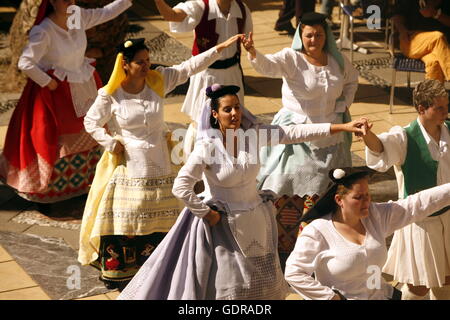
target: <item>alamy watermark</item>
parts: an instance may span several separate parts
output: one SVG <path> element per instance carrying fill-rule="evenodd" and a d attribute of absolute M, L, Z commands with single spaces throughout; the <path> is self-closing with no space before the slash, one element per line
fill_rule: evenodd
<path fill-rule="evenodd" d="M 377 5 L 371 5 L 367 7 L 367 14 L 371 14 L 367 19 L 367 20 L 366 24 L 368 28 L 372 30 L 375 29 L 380 29 L 381 27 L 381 8 Z"/>
<path fill-rule="evenodd" d="M 370 275 L 367 280 L 366 284 L 368 289 L 377 289 L 377 290 L 381 289 L 382 270 L 381 269 L 378 265 L 369 265 L 367 268 L 367 273 L 370 274 Z"/>
<path fill-rule="evenodd" d="M 81 29 L 81 10 L 80 6 L 72 5 L 67 8 L 67 12 L 69 15 L 67 19 L 67 26 L 69 30 L 77 29 Z"/>
<path fill-rule="evenodd" d="M 71 265 L 66 269 L 66 273 L 70 275 L 67 279 L 66 282 L 66 287 L 70 290 L 77 290 L 81 289 L 81 271 L 79 266 L 77 265 Z"/>
<path fill-rule="evenodd" d="M 240 129 L 226 129 L 224 138 L 220 131 L 216 129 L 209 129 L 202 139 L 206 142 L 200 152 L 190 159 L 190 164 L 199 164 L 204 163 L 208 165 L 218 164 L 235 163 L 239 160 L 231 155 L 234 155 L 236 149 L 238 153 L 244 150 L 247 164 L 258 164 L 262 150 L 269 151 L 262 147 L 272 147 L 280 144 L 280 137 L 282 137 L 281 128 L 274 128 L 263 128 L 257 129 L 251 128 L 246 130 Z M 172 142 L 176 142 L 171 152 L 171 160 L 173 164 L 180 165 L 183 160 L 181 156 L 183 149 L 183 140 L 185 139 L 187 130 L 183 128 L 178 128 L 172 132 Z"/>
<path fill-rule="evenodd" d="M 381 28 L 381 9 L 379 5 L 371 5 L 366 8 L 366 14 L 371 14 L 367 19 L 366 24 L 368 28 L 372 30 Z M 81 8 L 76 5 L 72 5 L 67 8 L 67 12 L 69 15 L 67 21 L 67 26 L 69 30 L 76 29 L 81 29 Z"/>

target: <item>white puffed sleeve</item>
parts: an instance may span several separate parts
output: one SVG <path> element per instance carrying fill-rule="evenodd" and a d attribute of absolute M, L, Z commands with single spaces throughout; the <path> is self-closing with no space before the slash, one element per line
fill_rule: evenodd
<path fill-rule="evenodd" d="M 186 163 L 180 170 L 174 182 L 172 192 L 176 198 L 180 199 L 185 203 L 186 207 L 190 209 L 192 213 L 201 218 L 208 214 L 210 212 L 210 208 L 194 193 L 194 184 L 202 179 L 203 173 L 206 167 L 206 165 L 203 159 L 204 149 L 204 144 L 200 142 L 195 145 L 193 152 L 190 154 Z"/>
<path fill-rule="evenodd" d="M 47 53 L 50 48 L 50 44 L 51 40 L 49 35 L 45 31 L 45 30 L 38 25 L 35 25 L 31 30 L 29 36 L 29 40 L 23 51 L 23 52 L 19 59 L 18 64 L 18 68 L 23 71 L 26 75 L 39 85 L 44 88 L 50 82 L 52 78 L 38 66 L 38 64 L 42 57 Z"/>
<path fill-rule="evenodd" d="M 94 103 L 90 108 L 85 116 L 84 121 L 84 125 L 87 132 L 101 145 L 108 151 L 112 151 L 114 148 L 117 142 L 107 131 L 104 127 L 105 125 L 112 117 L 111 108 L 112 101 L 110 96 L 102 89 L 98 90 L 98 95 Z"/>
<path fill-rule="evenodd" d="M 274 146 L 278 144 L 291 144 L 304 142 L 330 136 L 331 123 L 324 123 L 322 124 L 300 124 L 284 126 L 270 125 L 264 125 L 254 126 L 258 133 L 259 143 L 260 147 L 269 145 Z"/>
<path fill-rule="evenodd" d="M 365 147 L 366 162 L 368 167 L 377 171 L 384 172 L 394 165 L 398 165 L 399 166 L 403 164 L 405 160 L 407 149 L 407 138 L 405 130 L 399 126 L 392 127 L 389 132 L 383 133 L 377 136 L 381 141 L 383 145 L 384 151 L 381 153 L 372 152 L 369 148 Z"/>
<path fill-rule="evenodd" d="M 425 190 L 419 192 L 402 199 L 385 203 L 373 203 L 372 205 L 371 214 L 377 215 L 380 222 L 380 229 L 383 230 L 386 237 L 393 233 L 394 231 L 414 222 L 419 221 L 440 210 L 445 207 L 450 206 L 450 183 L 442 185 Z"/>
<path fill-rule="evenodd" d="M 162 73 L 164 77 L 165 93 L 169 92 L 179 85 L 186 82 L 191 76 L 206 69 L 213 63 L 221 57 L 221 54 L 217 51 L 216 47 L 214 47 L 202 53 L 192 57 L 180 64 L 170 67 L 159 67 L 155 69 Z"/>
<path fill-rule="evenodd" d="M 117 0 L 101 8 L 89 9 L 85 9 L 81 8 L 81 16 L 83 25 L 85 30 L 89 29 L 95 26 L 116 18 L 118 16 L 130 7 L 132 6 L 132 2 L 129 0 Z"/>
<path fill-rule="evenodd" d="M 205 6 L 203 1 L 185 1 L 187 2 L 182 2 L 176 5 L 174 8 L 184 11 L 187 15 L 183 21 L 179 22 L 169 22 L 170 31 L 175 33 L 178 32 L 186 32 L 193 31 L 200 22 L 204 11 Z"/>
<path fill-rule="evenodd" d="M 321 262 L 321 254 L 328 246 L 325 239 L 315 227 L 309 225 L 305 227 L 301 234 L 297 239 L 296 244 L 294 248 L 286 262 L 285 274 L 285 278 L 295 291 L 299 293 L 304 299 L 323 300 L 330 300 L 336 295 L 331 288 L 323 285 L 311 276 L 313 274 Z"/>
<path fill-rule="evenodd" d="M 264 55 L 256 50 L 256 55 L 255 59 L 252 59 L 250 53 L 248 53 L 248 58 L 251 64 L 256 71 L 261 74 L 267 76 L 275 78 L 279 78 L 284 77 L 289 78 L 294 76 L 297 68 L 295 61 L 295 51 L 290 48 L 285 48 L 280 51 L 274 54 L 270 54 Z"/>
<path fill-rule="evenodd" d="M 346 111 L 346 107 L 348 109 L 353 102 L 358 86 L 358 77 L 359 73 L 355 67 L 351 63 L 346 56 L 343 55 L 344 61 L 344 76 L 342 81 L 344 82 L 342 94 L 341 95 L 336 102 L 335 112 L 341 113 Z"/>

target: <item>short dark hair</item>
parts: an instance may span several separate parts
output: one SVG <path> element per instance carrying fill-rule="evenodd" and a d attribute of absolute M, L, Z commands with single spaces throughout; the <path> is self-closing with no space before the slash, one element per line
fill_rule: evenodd
<path fill-rule="evenodd" d="M 334 198 L 336 194 L 342 197 L 344 196 L 352 190 L 353 186 L 357 182 L 362 179 L 369 179 L 370 175 L 369 172 L 362 172 L 352 175 L 351 177 L 344 179 L 341 183 L 337 183 L 333 186 L 334 190 L 330 192 L 329 197 L 329 202 L 325 201 L 318 205 L 317 210 L 325 212 L 330 212 L 334 213 L 338 207 L 336 202 Z"/>
<path fill-rule="evenodd" d="M 362 172 L 355 174 L 350 177 L 346 179 L 341 183 L 337 184 L 337 189 L 335 193 L 336 194 L 340 194 L 338 195 L 343 196 L 346 194 L 352 189 L 354 184 L 358 181 L 364 178 L 369 178 L 370 174 L 369 172 Z"/>
<path fill-rule="evenodd" d="M 440 97 L 447 97 L 448 94 L 445 88 L 444 84 L 437 80 L 431 79 L 426 79 L 418 84 L 415 88 L 413 92 L 413 104 L 417 111 L 419 106 L 420 105 L 427 109 L 434 104 L 434 99 Z"/>
<path fill-rule="evenodd" d="M 221 97 L 217 98 L 215 98 L 211 99 L 211 108 L 210 123 L 211 127 L 215 129 L 219 129 L 220 127 L 218 123 L 216 117 L 215 119 L 213 115 L 212 114 L 213 109 L 214 111 L 218 112 Z"/>
<path fill-rule="evenodd" d="M 142 51 L 140 50 L 145 50 L 149 51 L 149 48 L 146 46 L 144 38 L 141 38 L 137 39 L 129 39 L 122 44 L 117 47 L 118 52 L 123 54 L 123 58 L 128 65 L 134 58 L 137 52 Z M 130 44 L 127 47 L 126 44 Z"/>
<path fill-rule="evenodd" d="M 309 223 L 314 220 L 322 217 L 330 213 L 333 214 L 338 207 L 335 201 L 335 195 L 338 194 L 342 196 L 352 189 L 354 184 L 361 179 L 369 179 L 374 172 L 375 171 L 364 166 L 362 167 L 349 167 L 340 169 L 344 172 L 344 176 L 335 178 L 334 175 L 336 169 L 330 170 L 328 175 L 332 182 L 331 186 L 328 189 L 318 200 L 315 205 L 302 216 L 301 221 Z"/>
<path fill-rule="evenodd" d="M 54 11 L 53 5 L 52 5 L 49 0 L 47 7 L 46 7 L 44 16 L 46 17 L 51 13 Z"/>
<path fill-rule="evenodd" d="M 129 64 L 134 58 L 137 53 L 142 50 L 147 50 L 149 53 L 149 48 L 144 44 L 139 44 L 141 45 L 137 45 L 132 49 L 134 50 L 129 50 L 123 53 L 123 56 L 126 63 Z"/>

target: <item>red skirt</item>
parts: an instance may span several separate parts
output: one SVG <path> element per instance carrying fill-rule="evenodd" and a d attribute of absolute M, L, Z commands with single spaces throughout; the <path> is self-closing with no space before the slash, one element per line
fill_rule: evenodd
<path fill-rule="evenodd" d="M 99 158 L 99 147 L 95 140 L 85 131 L 83 122 L 84 117 L 77 118 L 72 101 L 69 82 L 65 81 L 59 81 L 53 77 L 58 83 L 57 89 L 52 91 L 45 87 L 41 87 L 36 83 L 29 79 L 14 111 L 8 127 L 3 154 L 0 160 L 0 177 L 10 186 L 17 190 L 20 195 L 27 199 L 39 202 L 54 202 L 67 199 L 87 192 L 92 179 L 92 173 Z M 55 185 L 63 186 L 62 181 L 83 181 L 67 188 L 59 188 L 55 191 Z M 97 72 L 93 73 L 98 89 L 102 85 L 101 80 Z M 84 183 L 86 174 L 91 181 Z M 67 168 L 60 169 L 67 164 Z M 52 76 L 52 70 L 48 74 Z"/>

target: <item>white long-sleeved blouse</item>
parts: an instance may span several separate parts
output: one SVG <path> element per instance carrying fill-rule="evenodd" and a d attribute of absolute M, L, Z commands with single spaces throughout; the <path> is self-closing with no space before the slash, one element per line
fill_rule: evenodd
<path fill-rule="evenodd" d="M 361 220 L 366 230 L 365 242 L 361 245 L 351 242 L 343 237 L 334 227 L 330 214 L 314 221 L 305 227 L 297 240 L 295 247 L 286 263 L 285 277 L 289 284 L 305 299 L 331 299 L 335 294 L 332 289 L 337 290 L 348 299 L 381 300 L 391 298 L 393 291 L 393 287 L 385 282 L 381 271 L 387 257 L 385 238 L 395 231 L 409 224 L 423 219 L 434 212 L 450 204 L 450 183 L 420 192 L 403 199 L 394 202 L 380 203 L 372 203 L 369 208 L 369 216 Z M 315 278 L 311 277 L 314 272 Z"/>
<path fill-rule="evenodd" d="M 324 66 L 317 66 L 313 65 L 307 61 L 302 53 L 290 48 L 285 48 L 276 53 L 264 55 L 256 51 L 256 56 L 254 60 L 248 53 L 249 60 L 256 71 L 264 75 L 275 78 L 282 77 L 283 81 L 282 88 L 282 101 L 283 107 L 297 114 L 297 119 L 296 123 L 304 123 L 308 121 L 314 123 L 332 122 L 336 119 L 336 114 L 344 112 L 352 104 L 358 85 L 358 71 L 353 67 L 348 59 L 344 55 L 344 72 L 342 72 L 338 64 L 332 55 L 328 54 L 328 65 Z"/>
<path fill-rule="evenodd" d="M 197 142 L 185 165 L 181 168 L 174 182 L 173 194 L 185 203 L 192 213 L 199 217 L 204 217 L 211 209 L 204 203 L 210 200 L 217 200 L 227 204 L 230 210 L 251 210 L 257 207 L 262 201 L 258 193 L 256 182 L 256 177 L 260 169 L 259 150 L 261 146 L 279 143 L 285 144 L 292 143 L 298 143 L 331 135 L 330 134 L 330 124 L 303 124 L 288 126 L 255 125 L 246 131 L 247 134 L 254 129 L 254 139 L 245 145 L 238 145 L 239 149 L 237 157 L 233 158 L 230 154 L 224 153 L 227 161 L 211 156 L 216 145 L 207 139 Z M 200 199 L 193 190 L 194 184 L 202 178 L 205 184 L 204 200 Z M 278 133 L 276 142 L 274 136 Z"/>
<path fill-rule="evenodd" d="M 208 20 L 216 19 L 216 32 L 219 36 L 218 43 L 223 42 L 233 36 L 238 34 L 237 19 L 242 18 L 242 14 L 238 4 L 234 1 L 231 2 L 230 10 L 228 16 L 226 16 L 221 12 L 216 0 L 209 0 L 209 7 Z M 201 0 L 196 0 L 178 3 L 174 8 L 183 10 L 188 16 L 181 22 L 170 22 L 169 24 L 171 32 L 186 32 L 193 31 L 200 22 L 205 8 L 204 2 Z M 253 26 L 251 13 L 246 4 L 244 4 L 246 12 L 246 21 L 244 27 L 244 33 L 248 34 L 251 31 L 253 31 Z M 238 43 L 223 50 L 221 59 L 225 59 L 233 57 L 235 55 L 239 43 Z"/>
<path fill-rule="evenodd" d="M 90 9 L 86 9 L 80 8 L 80 28 L 74 28 L 66 31 L 54 23 L 47 17 L 40 24 L 33 27 L 30 32 L 29 37 L 29 42 L 25 47 L 18 63 L 18 67 L 30 78 L 42 87 L 46 86 L 52 78 L 45 72 L 53 68 L 55 77 L 62 81 L 67 78 L 67 82 L 82 83 L 88 81 L 91 77 L 95 68 L 90 64 L 93 60 L 85 57 L 85 53 L 87 45 L 87 39 L 85 31 L 97 25 L 113 19 L 132 5 L 131 0 L 117 0 L 102 8 Z"/>
<path fill-rule="evenodd" d="M 385 150 L 381 153 L 377 153 L 372 151 L 366 147 L 366 160 L 367 166 L 375 170 L 383 172 L 387 171 L 390 167 L 394 166 L 398 184 L 399 198 L 403 198 L 404 194 L 404 179 L 401 167 L 405 161 L 407 150 L 407 137 L 405 129 L 399 126 L 394 126 L 389 132 L 381 133 L 378 137 L 382 143 Z M 433 160 L 438 161 L 437 180 L 438 185 L 450 182 L 450 134 L 448 128 L 444 123 L 441 128 L 441 136 L 439 141 L 435 141 L 427 132 L 418 118 L 417 121 L 427 144 L 428 149 Z"/>
<path fill-rule="evenodd" d="M 163 98 L 146 85 L 141 93 L 135 95 L 127 93 L 120 87 L 111 96 L 101 88 L 97 97 L 84 119 L 85 130 L 103 147 L 110 152 L 114 149 L 117 139 L 121 139 L 125 149 L 125 155 L 128 173 L 132 177 L 155 177 L 171 173 L 171 166 L 164 134 L 166 129 L 163 117 Z M 190 76 L 205 69 L 221 56 L 215 47 L 182 63 L 171 67 L 159 67 L 155 69 L 162 74 L 164 81 L 164 92 L 168 93 L 178 85 L 187 81 Z M 108 122 L 109 133 L 103 126 Z"/>
<path fill-rule="evenodd" d="M 248 53 L 248 58 L 256 71 L 264 75 L 275 78 L 282 77 L 282 108 L 295 113 L 292 119 L 294 123 L 322 123 L 326 122 L 335 123 L 340 121 L 338 115 L 343 113 L 352 104 L 358 85 L 358 72 L 344 56 L 344 72 L 332 55 L 328 53 L 328 64 L 324 66 L 316 66 L 307 61 L 304 54 L 291 48 L 285 48 L 274 54 L 263 55 L 257 51 L 254 60 Z M 312 142 L 310 147 L 319 148 L 325 148 L 343 142 L 344 134 L 339 134 Z"/>

